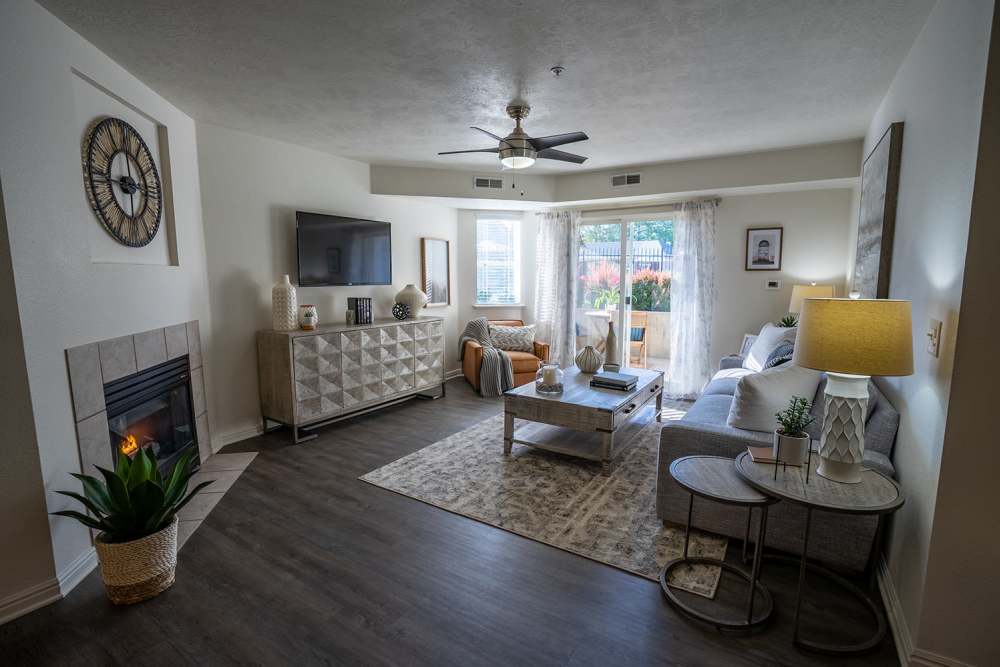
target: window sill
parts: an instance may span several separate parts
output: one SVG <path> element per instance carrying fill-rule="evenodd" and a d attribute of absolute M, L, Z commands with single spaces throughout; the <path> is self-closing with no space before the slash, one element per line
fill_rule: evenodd
<path fill-rule="evenodd" d="M 485 309 L 500 308 L 523 308 L 524 304 L 519 303 L 515 304 L 480 304 L 476 303 L 478 304 L 473 304 L 473 308 L 481 308 Z"/>

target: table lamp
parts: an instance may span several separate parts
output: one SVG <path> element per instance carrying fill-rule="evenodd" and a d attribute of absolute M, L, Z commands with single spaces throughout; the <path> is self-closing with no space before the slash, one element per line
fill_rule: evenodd
<path fill-rule="evenodd" d="M 834 297 L 834 286 L 830 285 L 818 285 L 814 282 L 809 284 L 797 284 L 793 286 L 790 303 L 788 309 L 788 313 L 800 314 L 803 301 L 808 298 L 830 298 Z"/>
<path fill-rule="evenodd" d="M 910 301 L 866 299 L 807 298 L 802 301 L 798 332 L 793 355 L 793 364 L 826 372 L 827 379 L 817 473 L 830 480 L 847 483 L 860 483 L 864 448 L 864 433 L 868 399 L 868 381 L 871 376 L 901 376 L 913 373 L 913 357 Z"/>

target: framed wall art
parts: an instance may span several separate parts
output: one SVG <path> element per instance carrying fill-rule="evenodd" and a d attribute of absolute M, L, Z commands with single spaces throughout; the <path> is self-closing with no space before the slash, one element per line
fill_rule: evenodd
<path fill-rule="evenodd" d="M 781 266 L 783 228 L 779 226 L 766 228 L 747 228 L 746 245 L 745 269 L 749 271 L 757 271 L 780 270 Z"/>
<path fill-rule="evenodd" d="M 862 169 L 859 220 L 856 257 L 851 290 L 862 298 L 887 298 L 889 294 L 889 283 L 902 148 L 903 122 L 892 123 L 865 159 Z"/>

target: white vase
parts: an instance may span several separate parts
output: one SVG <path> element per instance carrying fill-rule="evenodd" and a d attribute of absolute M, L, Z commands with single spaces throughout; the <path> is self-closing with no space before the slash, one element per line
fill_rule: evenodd
<path fill-rule="evenodd" d="M 591 345 L 588 345 L 580 351 L 576 358 L 576 364 L 581 372 L 591 374 L 596 373 L 600 368 L 604 360 L 602 355 Z"/>
<path fill-rule="evenodd" d="M 605 371 L 611 372 L 615 372 L 619 371 L 621 367 L 620 358 L 618 347 L 618 340 L 613 321 L 609 321 L 608 326 L 608 333 L 606 339 L 606 353 L 603 367 Z"/>
<path fill-rule="evenodd" d="M 274 330 L 287 331 L 298 329 L 298 317 L 297 296 L 295 288 L 290 282 L 289 276 L 286 274 L 272 289 L 272 326 Z"/>
<path fill-rule="evenodd" d="M 427 298 L 424 292 L 416 288 L 414 284 L 407 284 L 395 297 L 395 302 L 404 304 L 409 307 L 410 313 L 410 317 L 416 317 L 418 313 L 427 303 Z"/>

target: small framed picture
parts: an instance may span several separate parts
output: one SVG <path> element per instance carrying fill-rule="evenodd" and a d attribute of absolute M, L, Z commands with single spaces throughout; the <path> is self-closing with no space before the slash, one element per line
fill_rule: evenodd
<path fill-rule="evenodd" d="M 782 240 L 783 227 L 771 227 L 769 228 L 751 228 L 747 230 L 746 247 L 746 260 L 745 269 L 749 271 L 757 271 L 780 270 L 781 266 Z"/>

